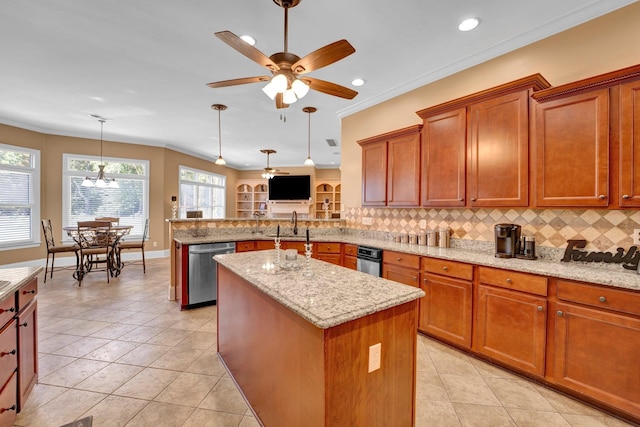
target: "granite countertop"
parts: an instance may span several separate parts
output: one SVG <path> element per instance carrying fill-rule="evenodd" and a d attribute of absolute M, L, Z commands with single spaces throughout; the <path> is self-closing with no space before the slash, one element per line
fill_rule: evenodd
<path fill-rule="evenodd" d="M 0 301 L 4 300 L 15 293 L 15 291 L 32 279 L 44 269 L 41 267 L 19 267 L 17 268 L 0 268 Z"/>
<path fill-rule="evenodd" d="M 309 277 L 305 276 L 305 257 L 298 256 L 299 269 L 289 271 L 274 267 L 276 256 L 276 250 L 217 255 L 214 257 L 219 263 L 247 281 L 263 292 L 316 326 L 325 329 L 423 297 L 425 293 L 418 288 L 405 285 L 314 259 L 310 259 L 310 271 L 314 274 Z M 280 256 L 284 258 L 284 250 Z"/>
<path fill-rule="evenodd" d="M 514 258 L 496 258 L 492 250 L 472 250 L 468 249 L 432 247 L 403 243 L 397 243 L 387 240 L 365 238 L 348 234 L 317 234 L 311 232 L 311 242 L 335 242 L 366 246 L 387 250 L 392 250 L 412 254 L 468 263 L 478 265 L 506 269 L 552 277 L 580 281 L 626 289 L 640 291 L 640 275 L 635 271 L 623 269 L 620 265 L 597 263 L 571 262 L 560 262 L 559 257 L 552 259 L 525 260 Z M 267 235 L 245 233 L 225 234 L 214 236 L 174 238 L 177 242 L 185 244 L 194 244 L 218 242 L 256 240 L 273 240 Z M 282 241 L 303 241 L 305 236 L 281 236 Z"/>

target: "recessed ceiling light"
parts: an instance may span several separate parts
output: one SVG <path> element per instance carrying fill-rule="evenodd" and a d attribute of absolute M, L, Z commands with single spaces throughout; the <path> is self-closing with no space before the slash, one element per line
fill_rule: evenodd
<path fill-rule="evenodd" d="M 364 85 L 365 81 L 364 80 L 360 78 L 355 78 L 357 79 L 352 80 L 351 84 L 356 87 Z"/>
<path fill-rule="evenodd" d="M 256 44 L 256 40 L 252 37 L 248 35 L 243 35 L 239 37 L 241 38 L 241 39 L 252 46 L 253 46 Z"/>
<path fill-rule="evenodd" d="M 479 22 L 480 21 L 476 18 L 469 18 L 464 20 L 458 25 L 458 29 L 463 32 L 472 30 L 478 26 Z"/>

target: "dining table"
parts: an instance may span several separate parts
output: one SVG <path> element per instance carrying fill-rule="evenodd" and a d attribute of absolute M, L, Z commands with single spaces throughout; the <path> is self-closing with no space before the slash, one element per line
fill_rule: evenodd
<path fill-rule="evenodd" d="M 106 241 L 108 245 L 106 264 L 111 277 L 117 277 L 120 273 L 123 266 L 117 246 L 122 237 L 129 234 L 133 226 L 129 225 L 110 225 L 105 226 L 73 226 L 63 227 L 63 229 L 74 241 L 80 248 L 80 253 L 84 249 L 94 248 L 100 246 L 93 246 L 90 242 Z M 72 276 L 81 283 L 85 275 L 91 270 L 92 264 L 87 260 L 83 260 L 81 254 L 77 259 L 76 269 Z"/>

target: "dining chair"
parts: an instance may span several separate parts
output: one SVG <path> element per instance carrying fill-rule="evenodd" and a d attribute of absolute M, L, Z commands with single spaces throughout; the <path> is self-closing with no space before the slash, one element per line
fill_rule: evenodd
<path fill-rule="evenodd" d="M 141 240 L 129 240 L 123 239 L 119 242 L 117 247 L 118 253 L 118 259 L 121 259 L 120 254 L 122 250 L 135 250 L 140 249 L 142 257 L 143 273 L 146 273 L 146 269 L 145 258 L 144 250 L 145 242 L 148 238 L 149 230 L 149 219 L 147 218 L 145 222 L 144 230 L 143 235 Z M 132 261 L 131 264 L 135 264 L 141 261 Z"/>
<path fill-rule="evenodd" d="M 80 243 L 80 261 L 84 269 L 84 274 L 93 271 L 102 271 L 102 268 L 98 268 L 100 265 L 104 265 L 104 269 L 107 274 L 107 281 L 109 284 L 112 244 L 110 235 L 111 221 L 78 221 L 78 236 Z M 82 276 L 79 276 L 79 283 L 81 286 Z"/>
<path fill-rule="evenodd" d="M 47 251 L 47 255 L 44 278 L 44 282 L 46 284 L 49 261 L 49 257 L 51 254 L 51 266 L 50 275 L 52 279 L 54 269 L 55 257 L 56 253 L 75 253 L 76 257 L 76 268 L 80 260 L 79 259 L 78 252 L 80 248 L 77 244 L 67 244 L 55 245 L 51 221 L 50 219 L 42 219 L 42 227 L 45 239 Z M 59 269 L 63 269 L 67 267 L 62 267 Z"/>
<path fill-rule="evenodd" d="M 109 221 L 113 227 L 114 226 L 119 225 L 120 218 L 118 217 L 96 217 L 95 220 L 98 221 Z"/>

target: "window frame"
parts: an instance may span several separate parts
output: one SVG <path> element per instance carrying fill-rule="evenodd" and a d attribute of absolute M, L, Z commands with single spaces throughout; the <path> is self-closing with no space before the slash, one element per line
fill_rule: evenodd
<path fill-rule="evenodd" d="M 183 165 L 179 165 L 178 184 L 178 218 L 186 218 L 186 209 L 182 203 L 183 198 L 182 189 L 183 184 L 195 185 L 198 187 L 202 186 L 210 188 L 221 188 L 223 193 L 221 200 L 222 200 L 222 206 L 216 206 L 216 208 L 221 208 L 222 213 L 223 213 L 221 217 L 213 217 L 207 219 L 226 219 L 226 207 L 227 185 L 227 178 L 225 175 L 217 173 L 199 169 L 192 167 Z M 192 172 L 198 174 L 203 174 L 224 181 L 222 186 L 214 184 L 208 184 L 196 181 L 184 180 L 182 178 L 184 171 Z M 196 210 L 200 206 L 196 203 Z M 196 195 L 200 192 L 196 190 Z M 212 206 L 208 206 L 208 208 L 212 208 Z"/>
<path fill-rule="evenodd" d="M 42 242 L 40 229 L 41 219 L 41 201 L 40 197 L 41 177 L 41 152 L 40 150 L 17 146 L 0 142 L 0 147 L 8 151 L 14 151 L 29 154 L 32 158 L 32 165 L 29 167 L 18 167 L 4 164 L 0 164 L 0 169 L 5 170 L 22 172 L 29 171 L 32 175 L 32 185 L 33 183 L 31 203 L 28 205 L 31 209 L 31 223 L 30 227 L 31 237 L 30 239 L 8 243 L 0 243 L 0 251 L 20 249 L 35 247 L 40 246 Z M 4 204 L 0 206 L 17 206 L 13 205 Z"/>

